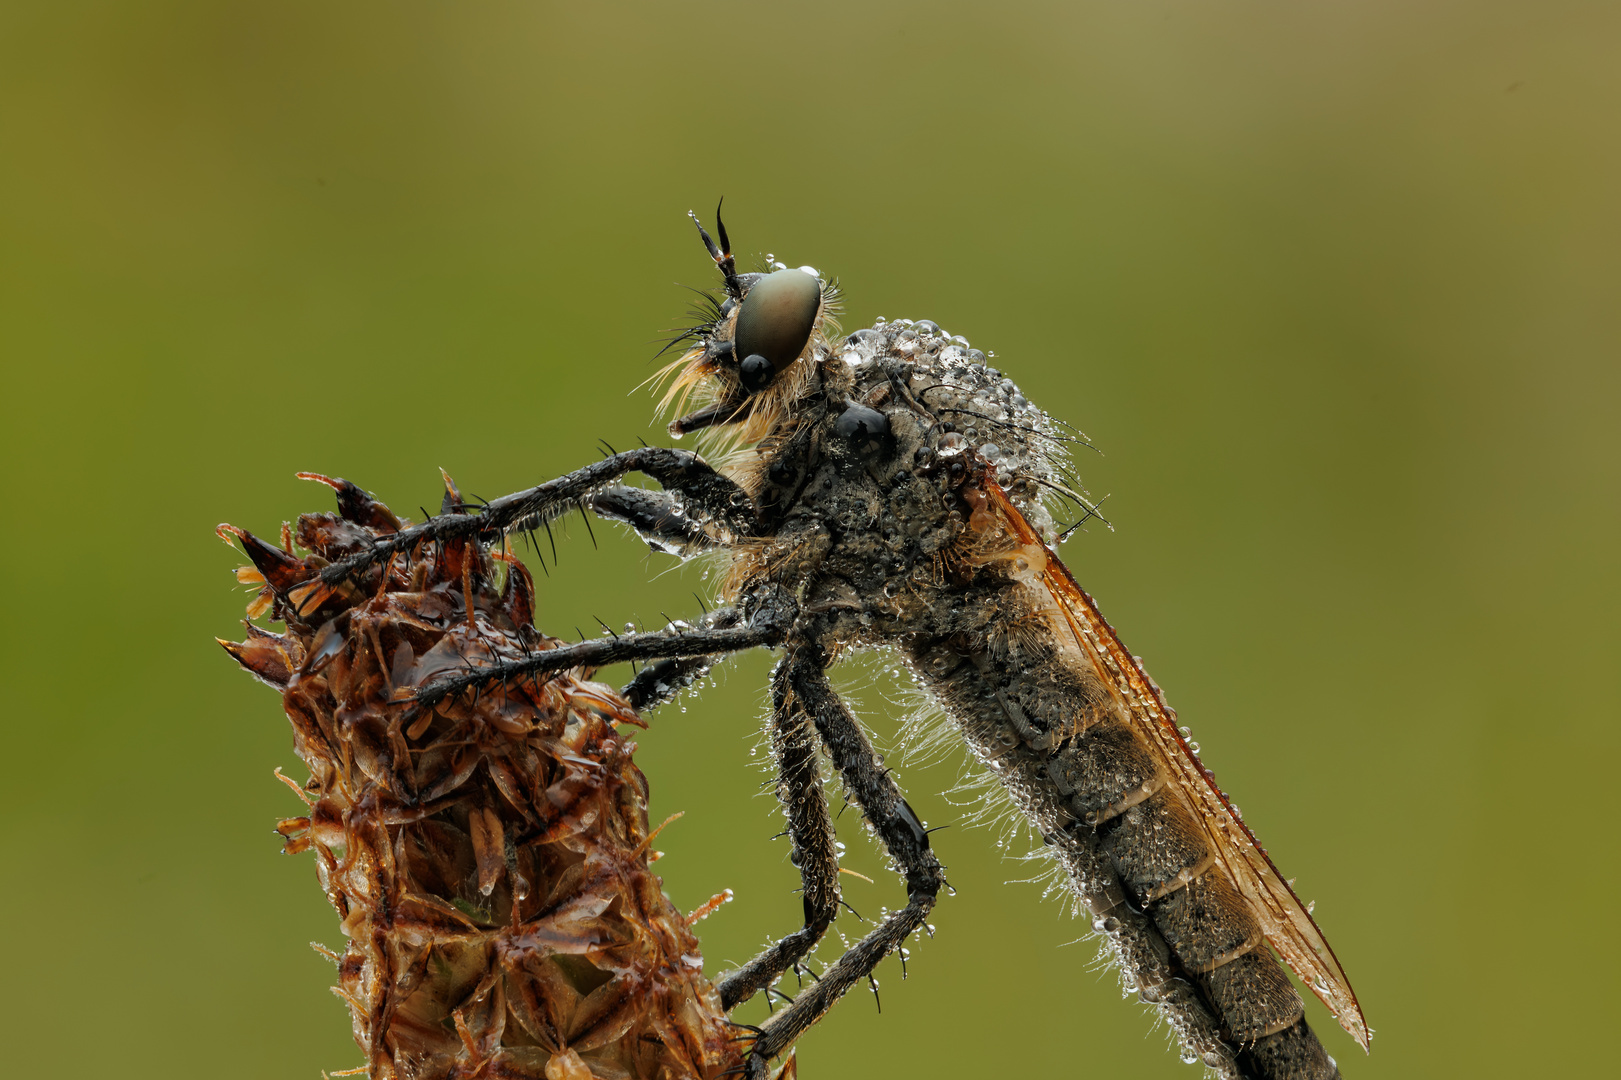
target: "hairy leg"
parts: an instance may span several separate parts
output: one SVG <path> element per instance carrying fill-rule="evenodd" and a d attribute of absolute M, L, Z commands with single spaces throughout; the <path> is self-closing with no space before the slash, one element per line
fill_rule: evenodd
<path fill-rule="evenodd" d="M 725 530 L 712 521 L 694 517 L 688 513 L 684 502 L 670 492 L 615 485 L 593 493 L 583 500 L 583 504 L 601 517 L 619 521 L 631 527 L 654 550 L 684 558 L 722 547 L 726 542 Z"/>
<path fill-rule="evenodd" d="M 724 657 L 718 654 L 666 658 L 649 663 L 621 688 L 621 693 L 634 708 L 645 711 L 666 703 L 710 671 Z M 696 625 L 698 629 L 729 629 L 738 625 L 742 615 L 734 608 L 720 608 L 706 614 Z"/>
<path fill-rule="evenodd" d="M 783 641 L 798 609 L 792 594 L 781 588 L 767 588 L 753 595 L 742 624 L 726 628 L 671 628 L 655 632 L 628 634 L 539 651 L 523 658 L 468 667 L 425 683 L 413 696 L 416 702 L 430 705 L 452 695 L 518 677 L 582 667 L 596 668 L 623 661 L 707 657 Z"/>
<path fill-rule="evenodd" d="M 423 542 L 472 537 L 489 542 L 509 532 L 532 528 L 586 504 L 591 497 L 629 472 L 642 472 L 683 498 L 684 518 L 700 517 L 732 535 L 750 535 L 757 531 L 756 511 L 745 492 L 690 451 L 658 447 L 643 447 L 609 456 L 602 461 L 521 492 L 508 495 L 477 508 L 477 513 L 445 513 L 386 537 L 369 550 L 327 565 L 316 580 L 298 587 L 313 595 L 317 586 L 335 586 L 353 575 Z"/>
<path fill-rule="evenodd" d="M 787 659 L 779 662 L 772 675 L 772 748 L 779 770 L 777 793 L 786 814 L 794 862 L 801 874 L 804 921 L 802 928 L 776 942 L 738 970 L 720 979 L 717 986 L 723 1008 L 730 1010 L 767 986 L 810 953 L 836 916 L 839 902 L 838 865 L 834 831 L 823 789 L 815 730 L 804 704 L 793 691 L 787 678 Z"/>
<path fill-rule="evenodd" d="M 800 992 L 795 1001 L 766 1024 L 751 1048 L 749 1077 L 765 1076 L 768 1061 L 782 1053 L 856 982 L 869 975 L 883 958 L 901 946 L 907 936 L 923 926 L 944 881 L 941 867 L 930 849 L 928 835 L 875 754 L 861 727 L 825 678 L 825 654 L 813 641 L 793 640 L 789 644 L 779 668 L 784 684 L 810 716 L 842 779 L 846 792 L 861 808 L 905 878 L 908 892 L 908 905 L 891 914 L 846 953 L 813 985 Z"/>

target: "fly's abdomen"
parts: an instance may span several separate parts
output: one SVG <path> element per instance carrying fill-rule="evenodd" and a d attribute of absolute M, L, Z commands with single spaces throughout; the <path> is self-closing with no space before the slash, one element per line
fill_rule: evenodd
<path fill-rule="evenodd" d="M 1185 1057 L 1201 1058 L 1223 1076 L 1291 1080 L 1328 1080 L 1339 1073 L 1304 1020 L 1302 1002 L 1266 942 L 1248 903 L 1220 869 L 1204 831 L 1155 752 L 1134 730 L 1077 649 L 1067 649 L 1026 623 L 1015 641 L 988 645 L 989 636 L 913 639 L 906 650 L 918 677 L 958 725 L 976 755 L 989 765 L 1061 860 L 1076 891 L 1120 960 L 1125 981 L 1161 1009 L 1182 1039 Z"/>

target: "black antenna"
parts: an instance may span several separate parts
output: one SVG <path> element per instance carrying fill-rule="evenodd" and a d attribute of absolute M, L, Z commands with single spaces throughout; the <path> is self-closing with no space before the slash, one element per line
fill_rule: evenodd
<path fill-rule="evenodd" d="M 720 215 L 720 208 L 724 198 L 717 204 L 716 221 L 721 243 L 718 247 L 694 212 L 689 211 L 689 217 L 693 220 L 710 255 L 722 272 L 727 292 L 733 299 L 740 299 L 742 295 L 742 288 L 735 271 L 735 261 L 732 254 L 728 235 Z"/>
<path fill-rule="evenodd" d="M 728 235 L 721 216 L 721 210 L 724 199 L 723 195 L 717 203 L 716 221 L 722 249 L 726 256 L 730 257 L 731 247 Z"/>

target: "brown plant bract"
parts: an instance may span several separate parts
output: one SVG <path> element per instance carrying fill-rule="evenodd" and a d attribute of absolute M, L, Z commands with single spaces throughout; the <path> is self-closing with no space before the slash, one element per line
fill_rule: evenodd
<path fill-rule="evenodd" d="M 650 871 L 647 784 L 616 724 L 641 724 L 627 702 L 580 671 L 524 679 L 425 709 L 411 698 L 413 688 L 451 669 L 557 646 L 531 626 L 533 579 L 513 556 L 461 541 L 425 545 L 351 585 L 319 592 L 307 585 L 318 568 L 400 528 L 398 518 L 349 482 L 313 476 L 338 490 L 340 514 L 306 514 L 274 546 L 230 525 L 219 530 L 242 543 L 254 565 L 238 572 L 239 581 L 265 583 L 249 614 L 268 612 L 288 626 L 281 636 L 248 624 L 246 641 L 220 643 L 251 673 L 281 691 L 297 752 L 312 774 L 301 792 L 310 810 L 279 825 L 288 852 L 314 851 L 319 879 L 348 939 L 334 991 L 351 1009 L 354 1035 L 373 1080 L 473 1078 L 524 1080 L 710 1080 L 740 1067 L 744 1050 L 704 975 L 697 941 Z M 451 487 L 446 510 L 461 503 Z"/>

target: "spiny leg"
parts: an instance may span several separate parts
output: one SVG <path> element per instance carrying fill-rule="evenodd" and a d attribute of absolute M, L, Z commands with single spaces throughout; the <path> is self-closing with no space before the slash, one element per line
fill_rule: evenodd
<path fill-rule="evenodd" d="M 666 703 L 708 672 L 722 657 L 717 654 L 675 657 L 652 662 L 639 671 L 621 690 L 621 694 L 636 710 L 645 711 Z M 709 613 L 696 624 L 701 629 L 731 629 L 742 619 L 736 608 L 720 608 Z"/>
<path fill-rule="evenodd" d="M 697 519 L 688 514 L 684 503 L 669 492 L 615 485 L 590 494 L 583 500 L 584 505 L 602 517 L 622 522 L 632 528 L 654 550 L 684 558 L 725 546 L 726 540 L 723 530 L 713 522 Z"/>
<path fill-rule="evenodd" d="M 903 909 L 892 913 L 848 951 L 811 986 L 802 991 L 792 1004 L 767 1023 L 753 1044 L 748 1065 L 750 1078 L 765 1077 L 768 1061 L 780 1055 L 857 981 L 869 976 L 883 958 L 896 949 L 924 923 L 944 882 L 941 867 L 930 849 L 927 833 L 874 753 L 861 727 L 826 679 L 824 651 L 812 641 L 792 640 L 782 662 L 788 687 L 810 713 L 821 738 L 841 776 L 846 792 L 858 803 L 905 877 L 909 901 Z"/>
<path fill-rule="evenodd" d="M 683 502 L 669 492 L 614 485 L 588 495 L 584 504 L 599 516 L 627 524 L 654 550 L 684 558 L 722 547 L 727 541 L 716 524 L 691 517 Z M 708 672 L 720 658 L 712 655 L 672 658 L 651 663 L 620 690 L 632 706 L 642 711 L 665 703 Z M 720 628 L 736 625 L 739 615 L 734 609 L 725 608 L 706 613 L 698 626 Z"/>
<path fill-rule="evenodd" d="M 704 517 L 733 535 L 750 535 L 758 531 L 754 507 L 744 491 L 690 451 L 658 447 L 643 447 L 609 456 L 603 460 L 530 489 L 502 497 L 479 507 L 476 514 L 443 514 L 380 540 L 373 548 L 323 567 L 317 583 L 334 587 L 356 573 L 423 542 L 472 537 L 493 541 L 506 533 L 534 527 L 584 504 L 593 493 L 628 473 L 640 471 L 681 496 Z"/>
<path fill-rule="evenodd" d="M 597 639 L 541 651 L 519 659 L 474 665 L 423 684 L 413 699 L 428 706 L 454 694 L 509 679 L 581 667 L 594 668 L 625 661 L 699 657 L 739 651 L 756 646 L 780 644 L 797 612 L 797 603 L 785 588 L 762 589 L 753 595 L 743 625 L 726 628 L 672 629 Z"/>
<path fill-rule="evenodd" d="M 788 683 L 788 661 L 785 657 L 774 669 L 772 681 L 772 749 L 779 771 L 777 792 L 787 818 L 793 860 L 801 875 L 804 922 L 802 928 L 774 943 L 740 969 L 722 978 L 717 985 L 722 1007 L 728 1011 L 768 986 L 812 951 L 837 915 L 839 902 L 838 865 L 834 831 L 822 784 L 815 729 L 805 706 Z"/>
<path fill-rule="evenodd" d="M 714 522 L 691 517 L 682 501 L 667 491 L 654 491 L 615 485 L 594 493 L 586 499 L 586 505 L 601 516 L 626 523 L 652 548 L 684 558 L 708 550 L 724 547 L 729 542 Z M 665 703 L 704 674 L 721 658 L 717 656 L 690 656 L 657 662 L 636 675 L 621 691 L 634 708 L 646 709 Z M 815 561 L 827 543 L 826 531 L 804 526 L 783 530 L 768 544 L 766 560 L 776 568 L 775 580 L 792 580 Z M 739 616 L 729 608 L 707 613 L 698 625 L 719 627 L 734 625 Z"/>

